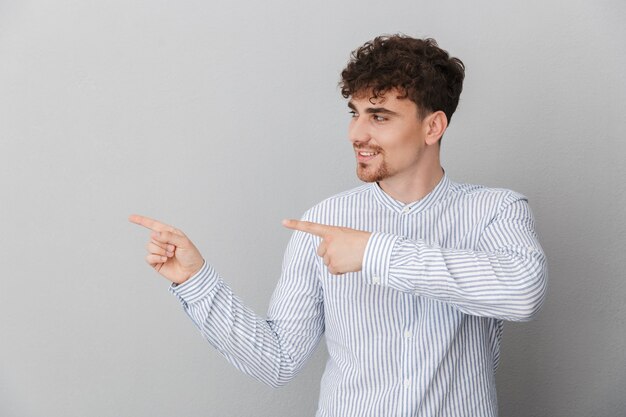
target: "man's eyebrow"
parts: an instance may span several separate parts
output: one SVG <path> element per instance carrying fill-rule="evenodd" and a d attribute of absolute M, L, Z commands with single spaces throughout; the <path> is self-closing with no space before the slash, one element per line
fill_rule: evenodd
<path fill-rule="evenodd" d="M 365 113 L 372 114 L 384 114 L 396 116 L 398 115 L 398 113 L 383 107 L 371 107 L 365 109 Z M 352 102 L 348 102 L 348 107 L 356 112 L 356 108 Z"/>
<path fill-rule="evenodd" d="M 366 113 L 373 114 L 381 114 L 394 115 L 394 116 L 399 114 L 395 112 L 390 110 L 383 107 L 378 107 L 374 108 L 368 108 L 366 109 Z"/>

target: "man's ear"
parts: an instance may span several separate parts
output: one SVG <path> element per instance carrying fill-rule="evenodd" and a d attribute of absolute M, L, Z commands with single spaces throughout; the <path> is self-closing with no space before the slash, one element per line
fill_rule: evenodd
<path fill-rule="evenodd" d="M 427 116 L 424 120 L 427 135 L 425 140 L 428 145 L 432 145 L 438 142 L 443 135 L 448 126 L 448 122 L 447 117 L 443 111 L 436 111 Z"/>

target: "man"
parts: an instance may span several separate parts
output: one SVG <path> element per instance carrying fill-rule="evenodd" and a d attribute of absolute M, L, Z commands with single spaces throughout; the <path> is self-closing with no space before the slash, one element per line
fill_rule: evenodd
<path fill-rule="evenodd" d="M 497 416 L 497 405 L 494 373 L 497 367 L 503 320 L 525 321 L 533 318 L 543 302 L 547 276 L 546 260 L 534 229 L 534 222 L 526 197 L 513 191 L 453 182 L 445 173 L 439 161 L 440 142 L 459 101 L 464 75 L 463 63 L 439 48 L 433 39 L 420 40 L 404 36 L 378 37 L 355 51 L 342 74 L 341 88 L 352 114 L 349 131 L 357 162 L 357 175 L 365 184 L 327 199 L 306 212 L 301 221 L 287 220 L 282 224 L 295 230 L 286 250 L 281 277 L 271 301 L 267 319 L 256 316 L 234 294 L 181 231 L 146 217 L 131 216 L 130 220 L 153 230 L 147 262 L 173 283 L 171 289 L 205 337 L 237 368 L 274 387 L 284 384 L 298 372 L 325 332 L 329 355 L 322 381 L 317 416 Z"/>

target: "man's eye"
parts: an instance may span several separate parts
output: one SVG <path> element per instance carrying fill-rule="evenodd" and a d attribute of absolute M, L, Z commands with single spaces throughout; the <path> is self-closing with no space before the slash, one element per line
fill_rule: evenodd
<path fill-rule="evenodd" d="M 356 111 L 352 110 L 348 112 L 350 113 L 348 114 L 350 114 L 352 118 L 356 117 L 357 115 Z"/>
<path fill-rule="evenodd" d="M 374 120 L 378 122 L 382 122 L 388 120 L 385 117 L 375 114 L 372 116 Z"/>

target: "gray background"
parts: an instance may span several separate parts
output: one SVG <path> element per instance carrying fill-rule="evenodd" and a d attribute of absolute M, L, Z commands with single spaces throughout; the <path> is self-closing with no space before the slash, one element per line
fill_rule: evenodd
<path fill-rule="evenodd" d="M 497 373 L 501 416 L 617 416 L 626 414 L 625 223 L 624 114 L 626 110 L 626 7 L 622 1 L 433 2 L 414 1 L 268 2 L 33 0 L 0 1 L 0 258 L 3 272 L 0 294 L 0 416 L 289 416 L 314 414 L 326 352 L 323 342 L 303 372 L 288 386 L 274 391 L 235 370 L 203 340 L 162 279 L 143 262 L 148 232 L 126 221 L 130 213 L 141 213 L 169 222 L 185 231 L 238 294 L 258 313 L 264 314 L 279 273 L 281 260 L 290 232 L 279 225 L 282 218 L 296 217 L 325 197 L 359 184 L 347 135 L 348 112 L 335 84 L 351 50 L 378 34 L 401 32 L 415 36 L 431 36 L 468 66 L 462 101 L 442 144 L 442 164 L 453 180 L 514 189 L 527 195 L 537 220 L 537 229 L 549 260 L 550 285 L 546 305 L 535 322 L 505 325 L 502 366 Z"/>

